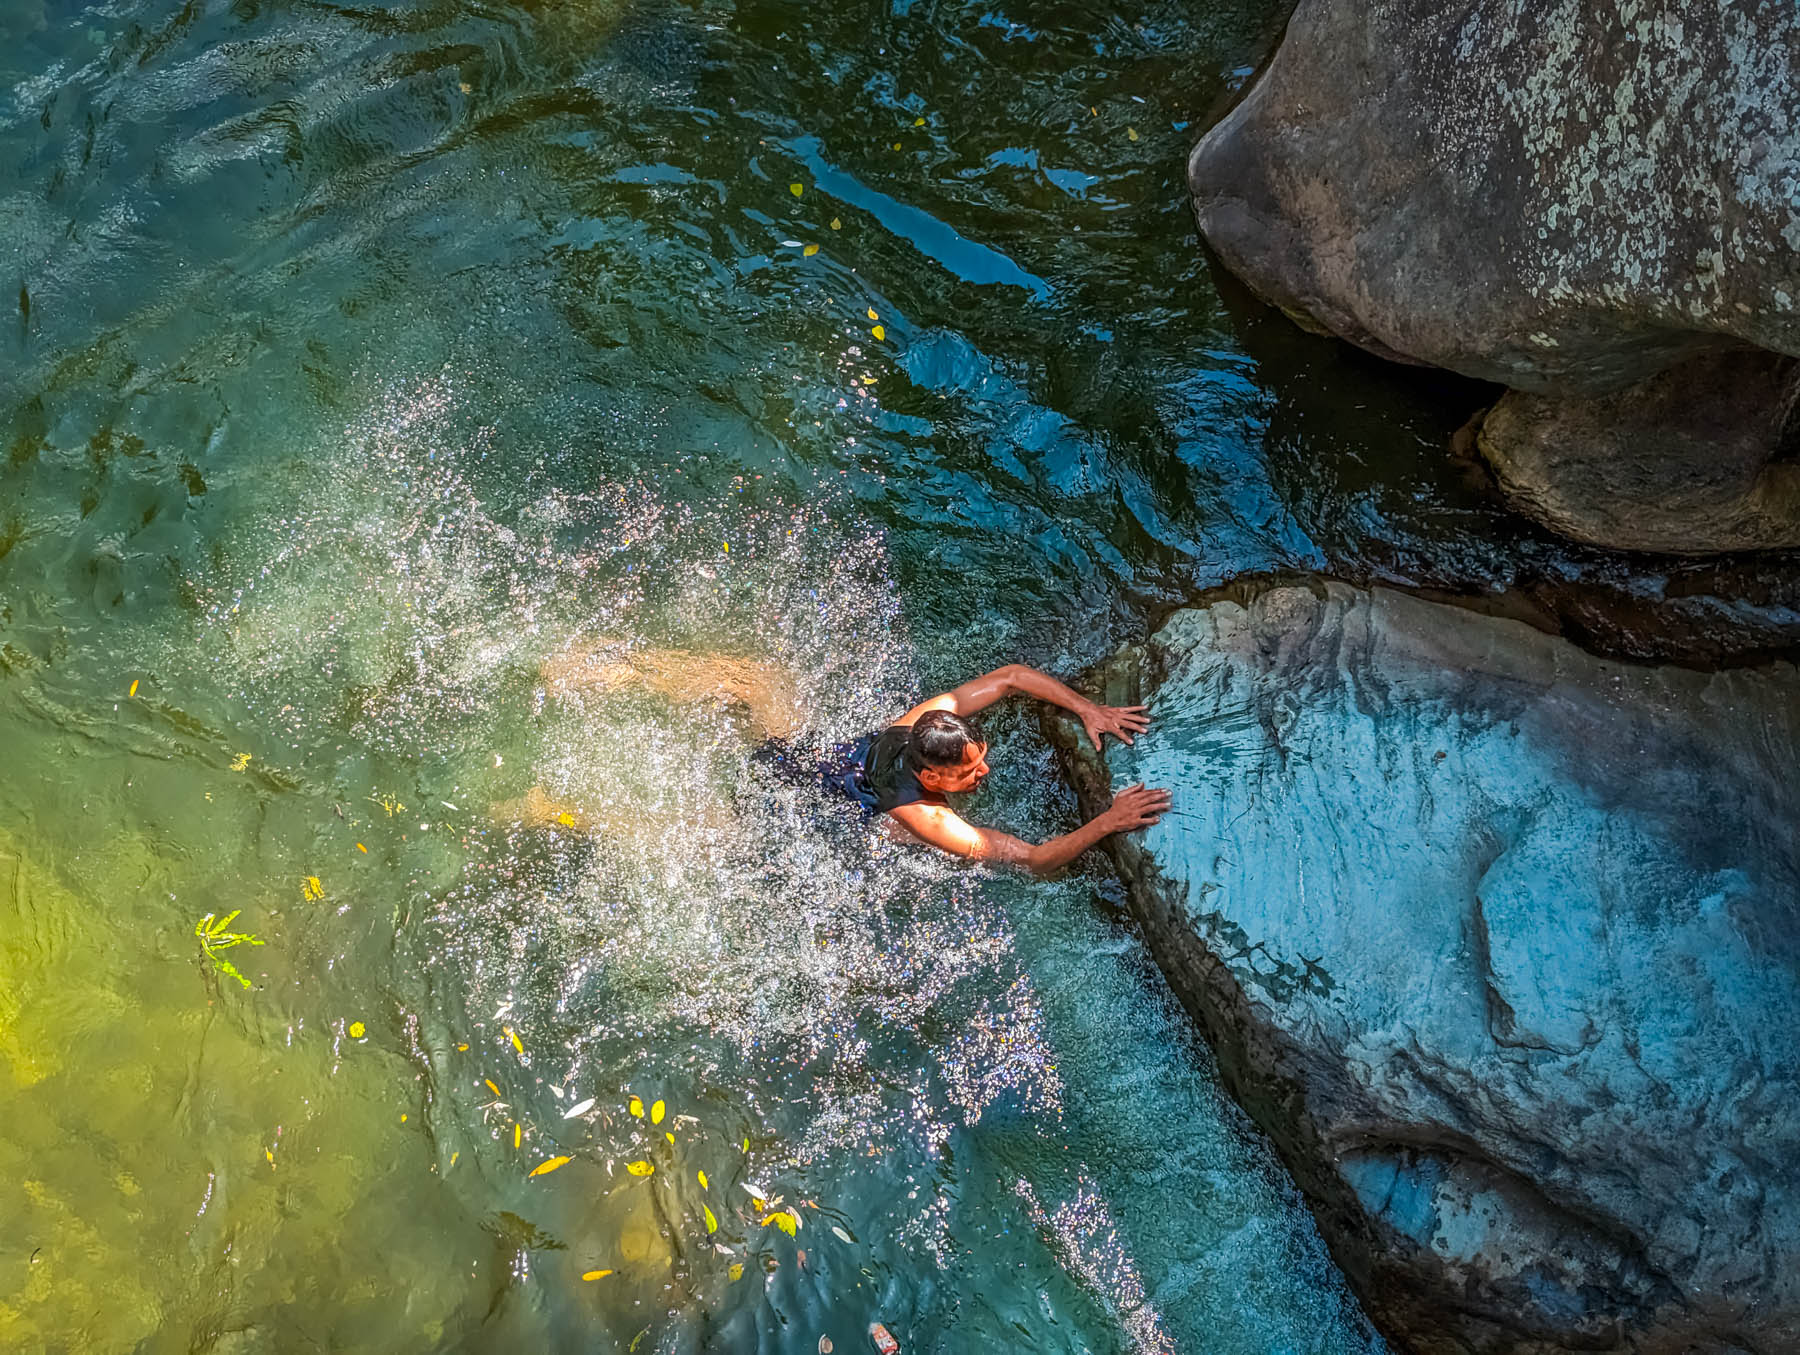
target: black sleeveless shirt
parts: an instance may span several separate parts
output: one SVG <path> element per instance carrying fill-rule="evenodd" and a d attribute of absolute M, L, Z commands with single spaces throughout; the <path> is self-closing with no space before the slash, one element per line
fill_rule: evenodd
<path fill-rule="evenodd" d="M 914 803 L 944 805 L 948 803 L 943 795 L 923 787 L 908 760 L 907 751 L 911 733 L 911 727 L 891 726 L 865 740 L 860 767 L 853 769 L 846 779 L 846 790 L 871 813 L 886 813 L 899 806 Z"/>

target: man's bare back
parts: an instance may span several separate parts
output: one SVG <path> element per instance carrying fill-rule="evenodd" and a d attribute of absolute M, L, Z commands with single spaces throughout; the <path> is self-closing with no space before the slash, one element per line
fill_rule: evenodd
<path fill-rule="evenodd" d="M 1144 707 L 1106 707 L 1086 699 L 1056 679 L 1026 665 L 1010 664 L 916 705 L 883 730 L 856 744 L 849 766 L 834 765 L 821 783 L 843 792 L 906 836 L 958 857 L 1020 865 L 1040 876 L 1056 872 L 1111 834 L 1153 825 L 1170 806 L 1170 792 L 1135 785 L 1120 791 L 1109 808 L 1076 830 L 1039 844 L 966 822 L 947 797 L 973 790 L 988 774 L 988 747 L 971 718 L 1007 696 L 1024 695 L 1049 702 L 1077 715 L 1097 749 L 1108 734 L 1130 743 L 1150 725 Z M 566 649 L 545 662 L 541 675 L 550 696 L 567 699 L 637 687 L 682 704 L 722 703 L 740 709 L 765 744 L 782 746 L 806 722 L 792 677 L 776 665 L 752 659 L 698 654 L 683 650 L 596 645 Z M 639 820 L 629 807 L 584 807 L 558 801 L 536 786 L 521 799 L 494 805 L 495 818 L 528 826 L 598 831 Z"/>

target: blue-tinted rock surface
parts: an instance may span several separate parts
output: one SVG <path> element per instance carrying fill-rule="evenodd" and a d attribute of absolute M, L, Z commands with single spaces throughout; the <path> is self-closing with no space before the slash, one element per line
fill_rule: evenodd
<path fill-rule="evenodd" d="M 1716 673 L 1608 663 L 1522 624 L 1386 591 L 1319 583 L 1248 587 L 1235 599 L 1175 613 L 1145 644 L 1121 651 L 1095 678 L 1113 699 L 1150 701 L 1156 724 L 1136 749 L 1112 749 L 1110 781 L 1173 786 L 1178 813 L 1112 850 L 1160 964 L 1208 1032 L 1235 1091 L 1280 1147 L 1379 1327 L 1412 1351 L 1795 1351 L 1800 1343 L 1800 1061 L 1800 850 L 1796 843 L 1800 684 L 1791 665 Z M 1088 809 L 1104 799 L 1109 772 L 1051 725 Z"/>

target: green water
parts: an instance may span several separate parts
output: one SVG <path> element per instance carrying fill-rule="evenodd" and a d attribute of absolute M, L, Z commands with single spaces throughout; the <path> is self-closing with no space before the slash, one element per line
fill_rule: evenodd
<path fill-rule="evenodd" d="M 879 1319 L 912 1351 L 1358 1352 L 1379 1350 L 1270 1151 L 1248 1130 L 1095 876 L 1048 885 L 954 869 L 866 838 L 807 796 L 756 781 L 742 712 L 627 692 L 570 702 L 545 694 L 537 665 L 580 640 L 753 655 L 791 670 L 819 738 L 860 734 L 934 688 L 1015 658 L 1069 673 L 1134 632 L 1147 608 L 1248 569 L 1336 566 L 1483 574 L 1494 516 L 1436 457 L 1471 398 L 1294 334 L 1209 274 L 1182 203 L 1181 163 L 1197 122 L 1266 47 L 1268 6 L 885 4 L 325 3 L 296 0 L 5 0 L 0 10 L 0 1148 L 0 1348 L 10 1351 L 767 1351 L 860 1350 Z M 996 773 L 972 812 L 1029 835 L 1070 823 L 1027 710 L 995 719 Z M 534 787 L 607 812 L 602 832 L 511 829 L 489 809 Z M 232 912 L 262 944 L 221 951 L 248 989 L 202 955 L 195 923 Z M 761 1226 L 752 1188 L 801 1227 Z"/>

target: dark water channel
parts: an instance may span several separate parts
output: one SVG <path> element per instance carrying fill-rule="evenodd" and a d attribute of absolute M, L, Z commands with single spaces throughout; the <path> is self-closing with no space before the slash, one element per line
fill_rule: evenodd
<path fill-rule="evenodd" d="M 1269 5 L 875 4 L 7 0 L 0 8 L 0 1246 L 0 1349 L 40 1351 L 767 1351 L 860 1350 L 878 1318 L 912 1351 L 1362 1352 L 1379 1350 L 1272 1157 L 1229 1103 L 1135 940 L 1095 908 L 1096 878 L 1045 885 L 952 870 L 862 838 L 813 802 L 754 781 L 742 714 L 628 693 L 576 702 L 545 693 L 538 665 L 571 643 L 667 646 L 775 660 L 793 674 L 820 737 L 860 733 L 920 693 L 1013 658 L 1069 673 L 1135 632 L 1147 609 L 1248 571 L 1308 567 L 1469 588 L 1582 564 L 1522 532 L 1442 455 L 1480 390 L 1370 363 L 1268 316 L 1208 273 L 1181 196 L 1185 146 L 1270 40 Z M 999 769 L 975 812 L 1029 834 L 1069 821 L 1027 711 L 998 718 Z M 539 786 L 604 818 L 596 832 L 514 827 L 489 809 Z M 232 913 L 247 942 L 204 957 L 195 924 Z"/>

